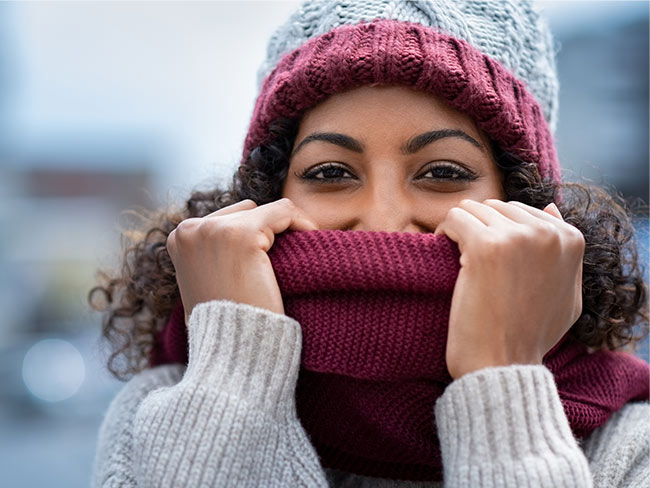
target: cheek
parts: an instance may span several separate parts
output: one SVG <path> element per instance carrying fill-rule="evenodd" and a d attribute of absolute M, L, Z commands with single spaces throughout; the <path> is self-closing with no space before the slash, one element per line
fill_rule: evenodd
<path fill-rule="evenodd" d="M 413 213 L 412 220 L 428 232 L 433 232 L 437 227 L 445 218 L 449 210 L 459 204 L 462 198 L 448 196 L 434 199 L 430 199 L 417 205 Z"/>
<path fill-rule="evenodd" d="M 324 195 L 316 195 L 312 194 L 293 202 L 301 209 L 315 222 L 320 229 L 337 229 L 344 230 L 352 227 L 358 219 L 358 210 L 353 204 L 352 199 L 329 199 Z"/>
<path fill-rule="evenodd" d="M 506 200 L 506 194 L 505 194 L 500 176 L 497 177 L 500 179 L 495 179 L 490 187 L 487 191 L 487 196 L 484 197 L 483 200 L 488 199 L 493 199 Z"/>
<path fill-rule="evenodd" d="M 329 198 L 326 193 L 308 192 L 304 185 L 296 184 L 296 182 L 290 179 L 285 183 L 282 193 L 282 197 L 288 198 L 309 217 L 316 223 L 319 228 L 326 229 L 339 228 L 341 221 L 344 221 L 348 212 L 345 200 Z"/>
<path fill-rule="evenodd" d="M 485 176 L 474 184 L 463 198 L 467 198 L 481 202 L 487 199 L 494 199 L 505 200 L 506 196 L 503 187 L 501 174 L 496 172 Z"/>
<path fill-rule="evenodd" d="M 493 172 L 488 179 L 488 183 L 486 186 L 486 191 L 490 194 L 484 198 L 484 200 L 488 198 L 504 200 L 506 199 L 506 195 L 504 191 L 503 186 L 504 175 L 495 167 L 493 167 Z"/>

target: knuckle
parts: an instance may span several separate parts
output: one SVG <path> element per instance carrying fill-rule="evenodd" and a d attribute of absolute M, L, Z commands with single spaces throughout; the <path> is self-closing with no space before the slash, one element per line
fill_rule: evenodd
<path fill-rule="evenodd" d="M 528 237 L 532 243 L 537 243 L 542 249 L 546 249 L 554 252 L 558 252 L 562 246 L 562 236 L 560 230 L 554 225 L 545 221 L 537 221 L 531 228 Z"/>
<path fill-rule="evenodd" d="M 570 226 L 568 232 L 571 245 L 578 251 L 582 252 L 585 249 L 586 243 L 583 233 L 578 229 L 576 227 Z"/>
<path fill-rule="evenodd" d="M 290 210 L 292 210 L 296 208 L 295 204 L 294 203 L 291 199 L 285 197 L 278 200 L 279 205 L 280 204 Z"/>
<path fill-rule="evenodd" d="M 550 229 L 544 233 L 544 239 L 543 241 L 546 247 L 552 250 L 559 250 L 562 246 L 562 237 L 560 233 L 555 229 Z"/>
<path fill-rule="evenodd" d="M 486 205 L 494 207 L 504 203 L 502 200 L 497 199 L 493 198 L 488 198 L 490 199 L 485 199 L 482 203 Z"/>
<path fill-rule="evenodd" d="M 458 207 L 461 208 L 468 208 L 477 203 L 477 202 L 474 201 L 470 199 L 463 199 L 459 202 Z"/>
<path fill-rule="evenodd" d="M 214 235 L 220 242 L 241 242 L 245 240 L 246 232 L 247 234 L 245 227 L 238 221 L 228 219 L 230 220 L 215 220 L 210 226 L 206 226 L 205 232 L 206 232 L 205 238 L 208 238 Z"/>
<path fill-rule="evenodd" d="M 214 242 L 220 247 L 232 249 L 236 249 L 242 252 L 246 252 L 259 248 L 260 237 L 265 234 L 247 222 L 239 220 L 229 220 L 213 226 L 210 232 L 210 236 L 205 240 L 209 239 Z"/>
<path fill-rule="evenodd" d="M 452 207 L 447 213 L 446 220 L 458 220 L 463 214 L 463 210 L 459 207 Z"/>
<path fill-rule="evenodd" d="M 201 239 L 207 239 L 211 237 L 214 231 L 214 227 L 218 227 L 218 219 L 211 219 L 214 221 L 210 221 L 210 219 L 205 219 L 197 225 L 195 230 L 197 236 Z"/>
<path fill-rule="evenodd" d="M 508 233 L 502 233 L 492 236 L 492 244 L 493 249 L 503 252 L 514 252 L 512 251 L 526 248 L 536 241 L 535 233 L 531 231 L 531 229 L 525 226 L 516 225 L 509 229 Z"/>
<path fill-rule="evenodd" d="M 258 207 L 258 206 L 255 201 L 249 198 L 241 201 L 230 206 L 230 207 L 234 207 L 236 205 L 241 208 L 244 209 L 253 209 Z"/>
<path fill-rule="evenodd" d="M 168 253 L 172 254 L 175 251 L 176 247 L 176 229 L 175 229 L 170 232 L 170 233 L 167 238 L 166 243 L 166 247 L 168 251 Z"/>
<path fill-rule="evenodd" d="M 530 245 L 530 243 L 539 242 L 539 233 L 538 229 L 531 228 L 526 226 L 518 226 L 513 229 L 510 236 L 509 240 L 514 246 L 518 247 Z"/>
<path fill-rule="evenodd" d="M 487 258 L 487 257 L 500 256 L 508 252 L 508 247 L 513 243 L 512 239 L 508 239 L 501 235 L 494 233 L 486 233 L 482 238 L 480 243 L 476 243 L 475 249 L 478 255 Z"/>
<path fill-rule="evenodd" d="M 174 231 L 177 240 L 184 240 L 193 232 L 196 227 L 196 219 L 190 218 L 191 219 L 186 219 L 180 222 Z"/>
<path fill-rule="evenodd" d="M 536 231 L 545 235 L 555 235 L 557 234 L 557 230 L 555 226 L 548 222 L 541 220 L 540 220 L 535 223 L 535 227 Z"/>

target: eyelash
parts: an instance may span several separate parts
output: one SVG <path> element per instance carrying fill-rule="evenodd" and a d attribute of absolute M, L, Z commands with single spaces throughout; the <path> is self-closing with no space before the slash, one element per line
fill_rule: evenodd
<path fill-rule="evenodd" d="M 470 170 L 458 164 L 446 163 L 442 163 L 429 164 L 417 179 L 424 179 L 440 181 L 471 181 L 477 178 L 476 174 Z M 296 175 L 303 179 L 312 181 L 316 183 L 327 183 L 338 182 L 348 179 L 353 179 L 354 177 L 320 177 L 316 176 L 328 170 L 338 170 L 352 174 L 344 165 L 330 162 L 328 162 L 304 170 Z M 442 176 L 430 178 L 422 178 L 426 174 L 441 170 L 446 172 L 452 176 Z"/>
<path fill-rule="evenodd" d="M 452 172 L 453 176 L 427 178 L 440 181 L 444 180 L 461 181 L 465 181 L 465 182 L 474 180 L 478 177 L 474 172 L 459 164 L 443 162 L 439 163 L 431 164 L 421 173 L 420 177 L 428 173 L 438 171 L 444 171 L 448 174 Z"/>
<path fill-rule="evenodd" d="M 352 179 L 347 177 L 342 177 L 320 178 L 315 175 L 319 175 L 318 174 L 328 170 L 339 170 L 347 172 L 348 174 L 352 173 L 343 166 L 344 165 L 329 162 L 329 163 L 320 164 L 310 168 L 307 168 L 297 175 L 302 179 L 311 180 L 318 183 L 325 183 L 335 181 L 340 181 L 346 179 Z"/>

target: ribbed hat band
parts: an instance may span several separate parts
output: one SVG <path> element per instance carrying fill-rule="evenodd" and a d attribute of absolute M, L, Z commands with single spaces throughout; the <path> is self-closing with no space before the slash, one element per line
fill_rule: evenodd
<path fill-rule="evenodd" d="M 331 95 L 365 85 L 403 85 L 438 96 L 449 105 L 470 116 L 492 141 L 496 141 L 502 149 L 538 166 L 541 175 L 559 181 L 559 167 L 551 133 L 538 104 L 523 83 L 496 62 L 467 43 L 418 24 L 387 19 L 352 25 L 345 25 L 310 40 L 300 47 L 284 56 L 264 82 L 256 104 L 244 146 L 243 163 L 255 146 L 269 142 L 269 125 L 279 117 L 296 118 Z"/>

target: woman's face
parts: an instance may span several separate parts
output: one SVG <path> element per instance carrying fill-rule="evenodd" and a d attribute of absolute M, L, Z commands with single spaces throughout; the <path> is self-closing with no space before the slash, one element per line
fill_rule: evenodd
<path fill-rule="evenodd" d="M 300 124 L 290 159 L 289 169 L 283 190 L 283 197 L 288 197 L 323 229 L 412 232 L 433 232 L 449 210 L 463 199 L 482 201 L 489 198 L 504 199 L 500 173 L 493 160 L 488 140 L 470 118 L 431 95 L 396 86 L 371 87 L 367 86 L 332 96 L 305 114 Z"/>

